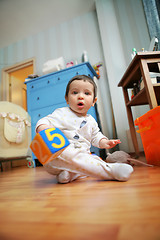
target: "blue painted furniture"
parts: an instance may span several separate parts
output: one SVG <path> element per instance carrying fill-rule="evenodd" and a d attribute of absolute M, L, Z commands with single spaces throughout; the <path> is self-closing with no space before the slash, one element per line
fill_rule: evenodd
<path fill-rule="evenodd" d="M 65 99 L 65 92 L 67 84 L 70 79 L 76 75 L 83 75 L 83 74 L 87 75 L 91 77 L 96 76 L 97 78 L 97 75 L 95 71 L 92 67 L 89 62 L 86 62 L 81 64 L 55 72 L 30 80 L 26 82 L 27 86 L 27 103 L 28 113 L 29 113 L 31 117 L 32 139 L 34 138 L 35 134 L 35 127 L 38 120 L 43 117 L 51 113 L 57 108 L 67 106 Z M 97 120 L 96 110 L 94 106 L 89 110 L 88 114 L 89 113 Z M 99 155 L 99 150 L 95 148 L 92 148 L 91 152 L 92 151 Z M 35 155 L 34 154 L 33 156 L 34 164 L 36 159 Z"/>

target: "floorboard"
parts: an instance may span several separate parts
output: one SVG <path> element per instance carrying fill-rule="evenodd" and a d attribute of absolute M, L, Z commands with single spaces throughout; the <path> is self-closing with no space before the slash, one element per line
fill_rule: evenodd
<path fill-rule="evenodd" d="M 89 177 L 87 178 L 78 180 L 68 184 L 57 184 L 56 178 L 44 171 L 43 167 L 31 168 L 25 166 L 12 169 L 12 170 L 0 173 L 0 240 L 33 240 L 53 239 L 56 240 L 82 240 L 95 240 L 99 239 L 104 240 L 160 240 L 160 167 L 134 167 L 134 172 L 128 182 L 108 181 L 100 181 Z"/>

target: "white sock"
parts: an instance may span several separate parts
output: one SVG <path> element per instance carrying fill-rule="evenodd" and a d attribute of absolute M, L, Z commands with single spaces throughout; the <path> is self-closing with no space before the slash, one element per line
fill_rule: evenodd
<path fill-rule="evenodd" d="M 112 176 L 115 177 L 113 178 L 119 181 L 126 181 L 128 180 L 130 176 L 133 171 L 133 167 L 131 165 L 123 163 L 110 163 L 108 164 L 107 162 L 107 164 L 111 169 Z"/>
<path fill-rule="evenodd" d="M 79 178 L 83 178 L 87 177 L 87 176 L 79 174 L 80 173 L 73 173 L 66 170 L 64 170 L 60 172 L 57 176 L 57 181 L 60 183 L 66 183 L 71 182 Z"/>
<path fill-rule="evenodd" d="M 57 175 L 57 179 L 58 183 L 66 183 L 70 182 L 70 173 L 67 171 L 65 170 L 61 172 Z"/>

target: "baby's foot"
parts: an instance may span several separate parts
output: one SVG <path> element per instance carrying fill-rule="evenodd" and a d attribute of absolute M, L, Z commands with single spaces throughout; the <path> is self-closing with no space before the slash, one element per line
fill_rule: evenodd
<path fill-rule="evenodd" d="M 112 173 L 114 178 L 119 181 L 126 181 L 128 180 L 130 176 L 133 171 L 133 167 L 131 165 L 123 163 L 112 163 L 108 165 L 110 166 L 108 167 L 111 167 L 111 173 Z"/>
<path fill-rule="evenodd" d="M 57 179 L 58 183 L 66 183 L 70 182 L 70 173 L 68 171 L 64 170 L 65 171 L 61 171 L 57 176 Z"/>
<path fill-rule="evenodd" d="M 77 179 L 86 177 L 88 177 L 77 173 L 75 173 L 69 172 L 65 170 L 61 171 L 57 176 L 57 179 L 58 183 L 66 183 L 71 182 Z"/>

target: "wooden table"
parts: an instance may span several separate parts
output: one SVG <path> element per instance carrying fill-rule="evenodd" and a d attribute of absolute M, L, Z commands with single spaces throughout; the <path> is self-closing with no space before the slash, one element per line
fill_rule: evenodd
<path fill-rule="evenodd" d="M 150 72 L 154 72 L 159 73 L 160 71 L 160 51 L 156 51 L 154 52 L 138 52 L 128 67 L 118 85 L 118 87 L 122 87 L 127 111 L 128 120 L 130 128 L 131 136 L 136 155 L 139 156 L 139 150 L 134 123 L 131 107 L 133 106 L 149 104 L 150 108 L 150 109 L 154 108 L 159 105 L 160 105 L 160 83 L 154 84 L 153 85 L 150 76 Z M 129 96 L 129 89 L 133 89 L 134 88 L 134 84 L 137 84 L 143 79 L 144 84 L 144 88 L 139 91 L 132 99 Z"/>

